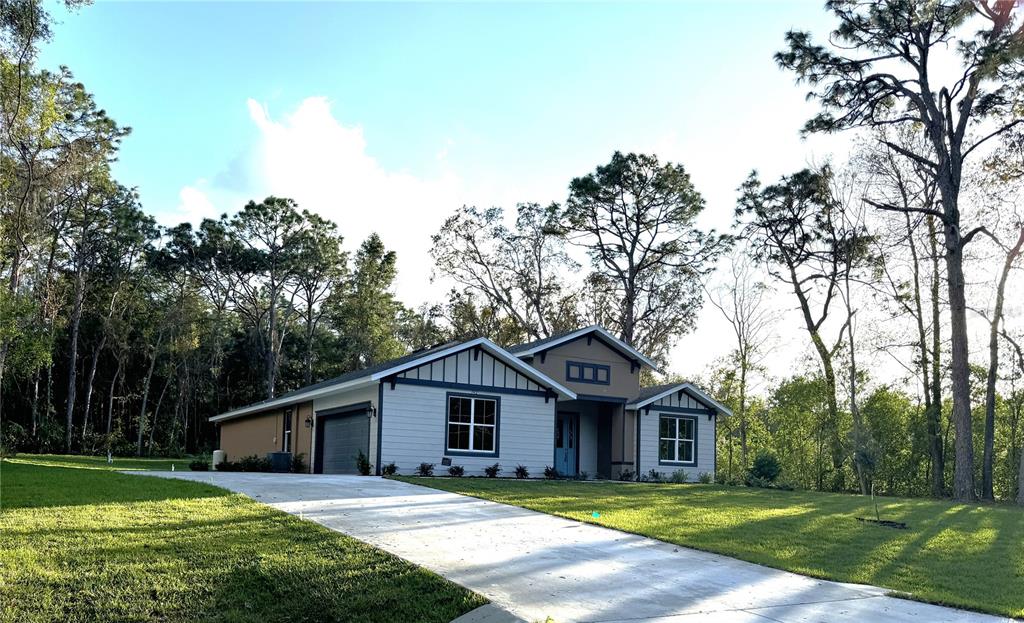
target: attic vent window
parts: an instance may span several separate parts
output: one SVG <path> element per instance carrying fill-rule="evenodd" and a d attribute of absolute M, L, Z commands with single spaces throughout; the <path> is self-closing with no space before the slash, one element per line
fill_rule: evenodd
<path fill-rule="evenodd" d="M 610 385 L 610 366 L 601 364 L 597 364 L 573 361 L 566 361 L 566 377 L 568 381 L 583 383 L 606 385 Z"/>

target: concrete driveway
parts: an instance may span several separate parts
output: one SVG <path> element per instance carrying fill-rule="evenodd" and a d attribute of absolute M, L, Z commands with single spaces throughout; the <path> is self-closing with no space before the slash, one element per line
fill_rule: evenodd
<path fill-rule="evenodd" d="M 989 616 L 889 597 L 883 589 L 819 580 L 519 508 L 375 477 L 275 474 L 173 472 L 147 474 L 209 482 L 249 496 L 264 503 L 355 537 L 435 572 L 490 599 L 495 604 L 528 621 L 541 621 L 550 616 L 560 623 L 611 621 L 678 623 L 695 621 L 730 622 L 848 622 L 887 621 L 928 623 L 1007 620 Z"/>

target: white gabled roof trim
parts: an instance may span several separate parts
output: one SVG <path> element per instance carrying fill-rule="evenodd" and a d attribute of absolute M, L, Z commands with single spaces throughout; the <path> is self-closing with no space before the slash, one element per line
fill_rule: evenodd
<path fill-rule="evenodd" d="M 691 394 L 700 401 L 713 406 L 715 410 L 729 416 L 733 415 L 732 411 L 727 407 L 707 394 L 691 383 L 686 382 L 673 386 L 658 394 L 640 401 L 633 402 L 626 405 L 625 409 L 637 410 L 645 407 L 674 393 L 681 391 L 685 391 Z"/>
<path fill-rule="evenodd" d="M 532 347 L 519 350 L 512 352 L 517 356 L 532 356 L 539 352 L 549 350 L 557 346 L 584 336 L 590 333 L 597 333 L 620 351 L 628 354 L 642 363 L 648 366 L 654 371 L 659 371 L 657 364 L 652 360 L 616 337 L 599 325 L 591 325 L 591 326 L 578 330 L 555 339 Z"/>
<path fill-rule="evenodd" d="M 320 388 L 258 403 L 213 416 L 209 418 L 209 422 L 218 422 L 257 412 L 307 401 L 312 398 L 341 391 L 345 391 L 374 383 L 370 376 L 365 376 L 347 382 Z"/>
<path fill-rule="evenodd" d="M 572 400 L 577 398 L 577 394 L 560 384 L 538 370 L 525 363 L 487 338 L 477 338 L 445 349 L 427 354 L 420 358 L 405 362 L 387 369 L 342 383 L 299 392 L 292 395 L 251 405 L 210 417 L 209 422 L 219 422 L 266 410 L 307 401 L 313 398 L 345 391 L 379 382 L 386 377 L 402 372 L 474 347 L 479 347 L 540 385 L 548 387 L 557 394 L 567 399 Z"/>
<path fill-rule="evenodd" d="M 484 350 L 507 365 L 514 368 L 540 385 L 547 387 L 563 397 L 572 400 L 577 398 L 576 393 L 560 384 L 538 370 L 523 362 L 515 356 L 488 339 L 482 337 L 455 345 L 447 349 L 429 354 L 419 359 L 409 361 L 373 374 L 370 378 L 376 381 L 402 372 L 474 347 L 478 347 Z"/>

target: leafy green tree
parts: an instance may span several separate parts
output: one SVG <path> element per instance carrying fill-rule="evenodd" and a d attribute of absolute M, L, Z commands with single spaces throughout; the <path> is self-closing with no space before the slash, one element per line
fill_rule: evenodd
<path fill-rule="evenodd" d="M 804 325 L 821 366 L 828 410 L 829 444 L 833 463 L 834 489 L 844 489 L 842 479 L 846 451 L 841 432 L 835 366 L 835 359 L 843 343 L 850 318 L 849 313 L 833 340 L 824 336 L 825 323 L 833 312 L 833 306 L 842 296 L 842 285 L 855 266 L 863 232 L 845 227 L 839 216 L 839 204 L 832 191 L 832 173 L 827 167 L 817 171 L 804 170 L 783 178 L 776 184 L 764 186 L 754 172 L 743 184 L 736 213 L 754 258 L 766 264 L 770 275 L 791 289 L 797 300 Z M 818 489 L 823 488 L 824 482 L 817 482 Z"/>
<path fill-rule="evenodd" d="M 262 350 L 265 379 L 265 396 L 270 399 L 275 395 L 283 343 L 289 327 L 289 322 L 296 313 L 294 302 L 298 291 L 296 287 L 300 267 L 299 254 L 303 247 L 302 242 L 308 234 L 307 225 L 293 200 L 271 196 L 258 203 L 252 200 L 230 220 L 229 239 L 233 255 L 231 263 L 236 273 L 234 296 L 235 309 L 246 319 Z"/>
<path fill-rule="evenodd" d="M 571 242 L 587 249 L 594 273 L 587 288 L 597 296 L 591 303 L 593 318 L 617 333 L 622 340 L 659 361 L 665 361 L 669 348 L 676 339 L 692 330 L 703 301 L 700 280 L 713 269 L 716 259 L 727 246 L 729 238 L 697 229 L 696 220 L 706 206 L 682 165 L 670 163 L 661 164 L 654 155 L 615 152 L 608 164 L 600 166 L 592 173 L 572 180 L 563 219 L 564 233 Z"/>
<path fill-rule="evenodd" d="M 362 369 L 383 361 L 400 356 L 405 352 L 405 348 L 398 338 L 400 323 L 405 308 L 396 300 L 392 291 L 393 283 L 397 273 L 395 252 L 386 249 L 378 234 L 371 234 L 361 245 L 355 255 L 351 287 L 340 296 L 333 314 L 334 324 L 341 334 L 342 348 L 342 360 L 346 369 L 351 370 Z"/>

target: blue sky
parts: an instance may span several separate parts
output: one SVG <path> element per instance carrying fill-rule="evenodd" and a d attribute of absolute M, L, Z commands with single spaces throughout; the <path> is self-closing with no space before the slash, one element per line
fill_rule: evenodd
<path fill-rule="evenodd" d="M 429 284 L 428 236 L 461 203 L 513 207 L 516 202 L 563 200 L 569 180 L 608 160 L 613 150 L 652 152 L 685 165 L 709 203 L 704 224 L 724 228 L 730 224 L 736 188 L 753 167 L 771 177 L 825 157 L 843 142 L 827 138 L 802 141 L 797 130 L 815 108 L 772 59 L 787 29 L 800 26 L 824 34 L 829 24 L 819 2 L 718 1 L 639 4 L 434 4 L 101 2 L 72 13 L 53 8 L 61 22 L 40 58 L 45 66 L 68 65 L 114 119 L 134 130 L 123 146 L 116 173 L 122 183 L 138 186 L 144 205 L 166 224 L 237 210 L 246 200 L 270 193 L 295 197 L 302 205 L 338 221 L 351 249 L 374 229 L 400 254 L 398 293 L 411 304 L 438 298 L 444 291 Z M 724 348 L 704 349 L 702 338 L 689 338 L 673 358 L 679 371 L 695 370 Z"/>

